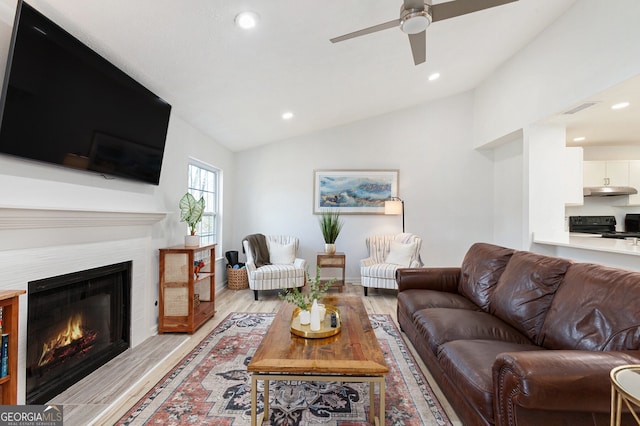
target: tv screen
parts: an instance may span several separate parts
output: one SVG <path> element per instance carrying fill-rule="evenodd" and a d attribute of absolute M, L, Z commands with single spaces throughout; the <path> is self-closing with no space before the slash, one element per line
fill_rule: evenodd
<path fill-rule="evenodd" d="M 19 0 L 2 92 L 0 135 L 0 153 L 141 181 L 157 185 L 159 181 L 171 106 L 26 3 Z"/>

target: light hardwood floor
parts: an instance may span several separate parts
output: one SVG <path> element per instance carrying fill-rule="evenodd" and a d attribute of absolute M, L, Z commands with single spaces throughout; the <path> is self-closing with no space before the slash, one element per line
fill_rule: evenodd
<path fill-rule="evenodd" d="M 231 312 L 277 312 L 282 302 L 275 291 L 269 292 L 260 292 L 259 301 L 255 301 L 251 290 L 230 290 L 226 288 L 216 294 L 216 315 L 192 335 L 180 334 L 164 334 L 151 337 L 137 347 L 126 351 L 86 378 L 51 400 L 51 404 L 62 404 L 64 408 L 64 426 L 105 425 L 113 425 L 149 390 Z M 368 298 L 363 296 L 362 286 L 346 283 L 344 293 L 360 295 L 368 312 L 378 314 L 390 314 L 397 325 L 396 310 L 396 291 L 370 289 Z M 454 425 L 462 425 L 410 344 L 407 343 L 415 358 Z"/>

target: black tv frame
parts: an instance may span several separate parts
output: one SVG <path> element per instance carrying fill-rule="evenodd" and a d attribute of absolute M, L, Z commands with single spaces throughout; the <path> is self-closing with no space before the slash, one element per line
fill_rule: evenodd
<path fill-rule="evenodd" d="M 0 154 L 76 169 L 158 185 L 161 171 L 171 110 L 171 105 L 162 99 L 24 1 L 18 0 L 0 103 Z M 25 47 L 25 38 L 44 37 L 40 44 L 63 49 L 47 58 L 48 50 L 38 51 L 39 55 L 17 57 L 23 52 L 15 51 Z M 39 97 L 45 93 L 50 96 L 59 96 L 49 98 Z M 25 75 L 30 75 L 34 81 L 28 81 Z M 46 100 L 38 103 L 33 100 L 38 98 Z M 63 128 L 60 124 L 66 122 L 69 127 Z M 29 28 L 24 20 L 25 16 L 29 21 Z M 57 68 L 67 66 L 62 72 Z M 61 105 L 67 108 L 67 116 Z M 51 72 L 46 65 L 51 64 Z"/>

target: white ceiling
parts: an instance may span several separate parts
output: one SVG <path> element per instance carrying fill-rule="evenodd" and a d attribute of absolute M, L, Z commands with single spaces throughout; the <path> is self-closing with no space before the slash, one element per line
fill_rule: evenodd
<path fill-rule="evenodd" d="M 427 29 L 427 62 L 414 67 L 407 36 L 396 28 L 335 44 L 329 43 L 330 38 L 398 18 L 401 0 L 328 0 L 323 2 L 304 0 L 67 0 L 30 0 L 32 5 L 172 104 L 173 112 L 229 149 L 237 151 L 405 108 L 472 89 L 568 9 L 577 0 L 523 0 L 436 23 Z M 234 26 L 234 15 L 243 10 L 256 11 L 261 19 L 258 27 L 248 33 Z M 13 10 L 16 0 L 2 0 L 2 11 Z M 288 110 L 295 112 L 294 120 L 283 121 L 280 114 Z M 432 72 L 440 72 L 441 78 L 433 83 L 426 80 Z"/>
<path fill-rule="evenodd" d="M 566 129 L 566 141 L 568 146 L 580 146 L 635 145 L 640 143 L 640 75 L 605 91 L 594 95 L 575 105 L 569 107 L 564 111 L 551 117 L 548 123 L 564 125 Z M 629 102 L 629 107 L 614 111 L 611 106 L 622 102 Z M 584 137 L 585 141 L 573 141 L 577 137 Z M 581 107 L 585 108 L 573 113 L 567 113 Z"/>

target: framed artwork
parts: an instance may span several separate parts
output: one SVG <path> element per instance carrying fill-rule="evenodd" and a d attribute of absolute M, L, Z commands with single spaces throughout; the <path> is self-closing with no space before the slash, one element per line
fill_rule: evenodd
<path fill-rule="evenodd" d="M 397 196 L 398 192 L 398 170 L 314 170 L 314 200 L 313 213 L 318 214 L 328 210 L 336 210 L 343 214 L 384 214 L 384 201 Z"/>

